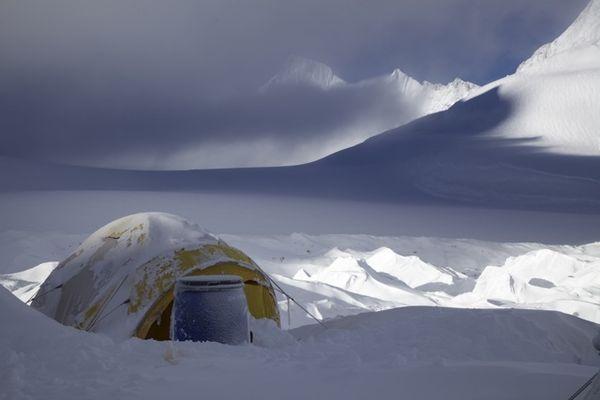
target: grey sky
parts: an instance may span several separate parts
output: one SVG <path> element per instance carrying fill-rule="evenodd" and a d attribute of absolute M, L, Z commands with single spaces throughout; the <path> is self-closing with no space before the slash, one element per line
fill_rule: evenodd
<path fill-rule="evenodd" d="M 265 149 L 276 140 L 289 140 L 290 146 L 301 146 L 304 138 L 313 138 L 344 126 L 358 112 L 373 115 L 389 112 L 378 110 L 385 99 L 321 98 L 312 93 L 289 93 L 286 98 L 256 100 L 255 91 L 293 54 L 319 60 L 331 66 L 344 80 L 355 81 L 401 69 L 419 80 L 446 82 L 457 76 L 481 84 L 512 72 L 520 61 L 564 30 L 586 4 L 586 0 L 418 0 L 372 1 L 358 0 L 304 1 L 253 0 L 175 1 L 107 0 L 5 0 L 0 3 L 0 153 L 12 155 L 56 156 L 86 164 L 86 157 L 110 161 L 112 157 L 129 157 L 131 148 L 155 153 L 154 157 L 168 157 L 169 152 L 192 144 L 217 152 L 216 144 L 238 143 L 238 152 L 248 151 L 248 144 Z"/>

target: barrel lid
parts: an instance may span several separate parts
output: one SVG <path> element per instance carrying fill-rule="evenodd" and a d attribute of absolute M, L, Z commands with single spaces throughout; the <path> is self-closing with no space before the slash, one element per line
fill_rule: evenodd
<path fill-rule="evenodd" d="M 177 279 L 177 283 L 184 285 L 188 287 L 202 287 L 225 286 L 233 285 L 237 286 L 242 284 L 242 278 L 236 275 L 197 275 L 195 276 L 187 276 L 181 277 Z"/>

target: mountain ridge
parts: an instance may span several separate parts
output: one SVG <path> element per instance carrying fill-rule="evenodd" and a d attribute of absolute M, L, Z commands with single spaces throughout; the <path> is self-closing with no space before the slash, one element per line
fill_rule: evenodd
<path fill-rule="evenodd" d="M 594 51 L 595 55 L 589 57 L 596 58 L 600 58 L 600 0 L 591 0 L 576 19 L 561 35 L 551 42 L 543 45 L 535 51 L 531 57 L 520 64 L 517 69 L 517 73 L 527 71 L 541 67 L 548 67 L 548 64 L 565 53 L 580 50 Z M 568 64 L 570 60 L 557 60 L 562 64 Z"/>

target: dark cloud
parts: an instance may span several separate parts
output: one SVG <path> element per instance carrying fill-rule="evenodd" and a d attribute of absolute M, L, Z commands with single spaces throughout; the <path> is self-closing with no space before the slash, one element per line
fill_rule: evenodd
<path fill-rule="evenodd" d="M 154 167 L 189 167 L 272 164 L 306 158 L 306 153 L 317 155 L 315 148 L 325 152 L 330 141 L 352 141 L 352 130 L 372 129 L 402 120 L 403 106 L 384 93 L 358 95 L 341 89 L 324 94 L 311 89 L 256 95 L 256 91 L 292 53 L 326 62 L 343 78 L 353 81 L 384 73 L 398 67 L 421 80 L 448 81 L 457 76 L 482 83 L 510 72 L 534 49 L 558 35 L 585 5 L 585 0 L 564 1 L 560 0 L 519 1 L 515 0 L 415 0 L 366 2 L 362 0 L 301 1 L 253 0 L 176 1 L 106 0 L 4 0 L 0 5 L 0 152 L 4 154 L 40 157 L 83 164 Z"/>
<path fill-rule="evenodd" d="M 204 96 L 190 97 L 186 93 L 166 92 L 149 92 L 143 87 L 120 86 L 94 91 L 86 87 L 74 86 L 67 80 L 58 85 L 61 91 L 54 91 L 54 82 L 39 81 L 35 88 L 26 88 L 21 84 L 12 85 L 0 106 L 5 114 L 0 123 L 2 132 L 19 132 L 3 136 L 3 148 L 10 150 L 13 155 L 38 157 L 55 161 L 86 165 L 158 169 L 291 164 L 319 158 L 341 148 L 355 144 L 371 135 L 405 122 L 413 113 L 411 104 L 404 104 L 392 87 L 388 90 L 377 87 L 343 87 L 327 91 L 312 87 L 277 87 L 265 93 L 246 94 L 212 101 Z"/>

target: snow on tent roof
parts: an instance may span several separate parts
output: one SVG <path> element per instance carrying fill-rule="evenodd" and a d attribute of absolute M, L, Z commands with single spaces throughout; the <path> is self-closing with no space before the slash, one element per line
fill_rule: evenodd
<path fill-rule="evenodd" d="M 243 280 L 250 313 L 256 318 L 269 318 L 279 322 L 275 295 L 268 276 L 244 253 L 220 240 L 199 227 L 177 216 L 163 213 L 141 213 L 124 217 L 107 224 L 88 237 L 75 252 L 61 262 L 42 285 L 32 303 L 33 307 L 64 324 L 90 331 L 103 332 L 122 337 L 135 336 L 145 338 L 168 339 L 171 307 L 173 298 L 173 285 L 178 277 L 193 275 L 237 275 Z"/>

